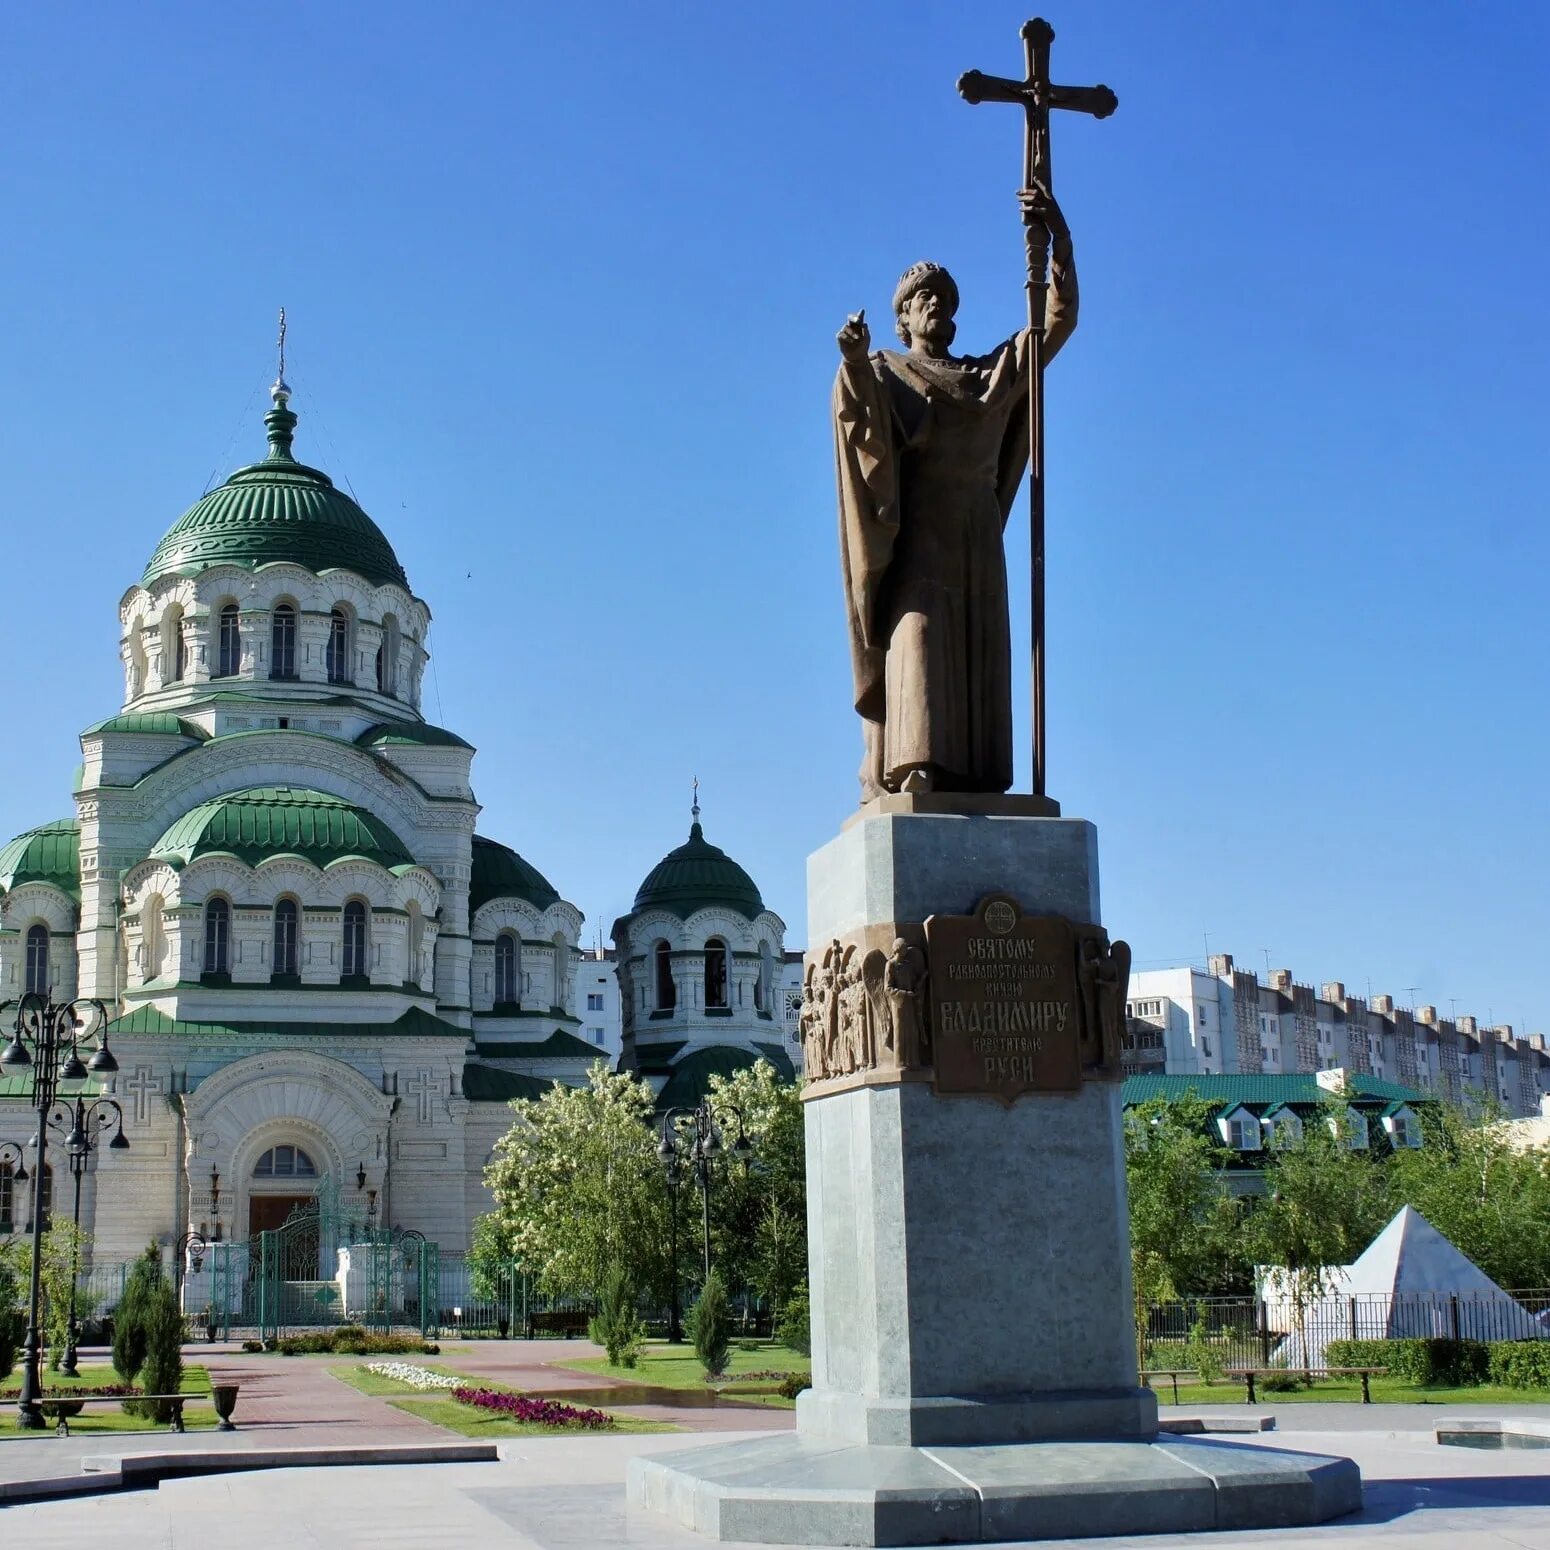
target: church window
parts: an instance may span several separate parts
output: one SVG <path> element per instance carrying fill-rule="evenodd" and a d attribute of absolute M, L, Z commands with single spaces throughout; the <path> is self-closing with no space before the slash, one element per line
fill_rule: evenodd
<path fill-rule="evenodd" d="M 160 895 L 152 895 L 146 902 L 141 913 L 141 943 L 142 973 L 144 981 L 149 982 L 159 977 L 163 965 L 165 946 L 165 933 L 163 919 L 163 902 Z"/>
<path fill-rule="evenodd" d="M 406 980 L 416 985 L 422 982 L 424 971 L 423 957 L 424 951 L 424 915 L 418 902 L 411 900 L 408 907 L 408 960 Z"/>
<path fill-rule="evenodd" d="M 173 605 L 164 616 L 162 628 L 162 646 L 165 682 L 178 682 L 184 678 L 186 667 L 186 657 L 182 628 L 182 610 Z"/>
<path fill-rule="evenodd" d="M 306 1151 L 295 1145 L 280 1145 L 266 1151 L 259 1159 L 254 1169 L 254 1178 L 274 1178 L 317 1177 L 317 1170 L 314 1161 Z"/>
<path fill-rule="evenodd" d="M 770 1011 L 773 986 L 773 956 L 768 941 L 760 944 L 760 965 L 754 988 L 754 1003 L 757 1011 Z"/>
<path fill-rule="evenodd" d="M 296 677 L 296 610 L 292 605 L 282 603 L 274 609 L 272 617 L 271 666 L 270 675 L 271 679 L 291 679 Z"/>
<path fill-rule="evenodd" d="M 396 687 L 396 670 L 400 649 L 400 632 L 396 617 L 390 614 L 384 617 L 382 624 L 383 638 L 378 653 L 377 686 L 380 691 L 387 694 L 394 694 Z"/>
<path fill-rule="evenodd" d="M 47 926 L 36 924 L 28 929 L 26 940 L 25 979 L 25 994 L 47 996 L 50 988 L 50 934 Z"/>
<path fill-rule="evenodd" d="M 383 647 L 379 645 L 376 653 L 375 666 L 376 686 L 379 692 L 386 692 L 384 653 Z"/>
<path fill-rule="evenodd" d="M 704 969 L 705 1007 L 710 1008 L 724 1008 L 728 1005 L 727 992 L 727 951 L 725 943 L 712 938 L 706 945 L 704 956 Z"/>
<path fill-rule="evenodd" d="M 229 970 L 230 907 L 225 899 L 217 897 L 207 903 L 205 913 L 204 972 L 208 974 L 226 974 Z"/>
<path fill-rule="evenodd" d="M 351 900 L 343 909 L 342 973 L 344 977 L 366 976 L 367 972 L 367 908 L 360 900 Z"/>
<path fill-rule="evenodd" d="M 298 940 L 298 907 L 295 901 L 290 899 L 282 899 L 275 905 L 273 921 L 273 951 L 272 974 L 291 976 L 297 974 Z"/>
<path fill-rule="evenodd" d="M 658 1010 L 672 1010 L 676 1005 L 676 990 L 672 973 L 671 952 L 667 942 L 661 940 L 656 944 L 655 953 L 656 1004 Z"/>
<path fill-rule="evenodd" d="M 229 603 L 220 608 L 219 621 L 217 676 L 224 677 L 234 676 L 239 672 L 241 656 L 239 612 L 236 603 Z"/>
<path fill-rule="evenodd" d="M 604 997 L 602 993 L 587 993 L 587 1011 L 602 1011 L 604 1007 Z"/>
<path fill-rule="evenodd" d="M 518 1001 L 518 972 L 519 952 L 516 939 L 507 932 L 497 938 L 495 946 L 495 979 L 494 1000 L 497 1005 L 512 1004 Z"/>
<path fill-rule="evenodd" d="M 326 653 L 327 680 L 334 683 L 343 683 L 351 681 L 353 676 L 350 672 L 350 633 L 348 616 L 342 608 L 335 607 L 331 613 L 329 634 Z"/>

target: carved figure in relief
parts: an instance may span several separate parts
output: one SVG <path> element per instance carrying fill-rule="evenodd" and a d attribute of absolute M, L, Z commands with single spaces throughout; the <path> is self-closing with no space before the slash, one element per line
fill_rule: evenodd
<path fill-rule="evenodd" d="M 891 1033 L 891 1045 L 900 1066 L 920 1064 L 929 1059 L 929 1044 L 924 1013 L 924 994 L 928 972 L 924 952 L 901 937 L 896 936 L 886 960 L 884 983 Z"/>
<path fill-rule="evenodd" d="M 886 955 L 879 949 L 872 949 L 861 958 L 860 972 L 865 992 L 865 1009 L 869 1029 L 868 1046 L 870 1054 L 868 1065 L 898 1064 L 895 1030 L 888 1003 L 885 983 L 887 962 Z M 885 1061 L 884 1051 L 892 1058 Z"/>
<path fill-rule="evenodd" d="M 1107 942 L 1101 933 L 1081 935 L 1078 942 L 1078 975 L 1083 1004 L 1081 1058 L 1084 1069 L 1104 1070 L 1116 1076 L 1120 1073 L 1124 1020 L 1124 1005 L 1130 974 L 1131 950 L 1125 941 Z"/>

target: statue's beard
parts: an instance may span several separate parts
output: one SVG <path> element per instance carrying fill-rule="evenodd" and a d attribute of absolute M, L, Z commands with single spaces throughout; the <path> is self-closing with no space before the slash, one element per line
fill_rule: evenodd
<path fill-rule="evenodd" d="M 917 331 L 917 336 L 923 341 L 944 350 L 951 346 L 956 334 L 956 326 L 952 318 L 945 317 L 928 321 L 925 326 Z"/>

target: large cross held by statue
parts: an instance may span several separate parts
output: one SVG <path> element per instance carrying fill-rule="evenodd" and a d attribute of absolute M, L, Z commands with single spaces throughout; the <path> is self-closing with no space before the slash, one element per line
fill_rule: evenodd
<path fill-rule="evenodd" d="M 1031 541 L 1033 744 L 1033 791 L 1040 796 L 1047 794 L 1045 673 L 1044 340 L 1050 233 L 1037 217 L 1025 213 L 1028 314 L 1032 346 L 1029 352 L 1030 513 Z M 1105 118 L 1117 109 L 1117 95 L 1106 86 L 1072 87 L 1051 84 L 1048 59 L 1055 32 L 1046 20 L 1035 18 L 1021 28 L 1025 57 L 1025 78 L 1021 80 L 989 76 L 972 70 L 960 76 L 958 92 L 972 105 L 987 101 L 1017 103 L 1025 109 L 1023 188 L 1040 187 L 1053 194 L 1049 131 L 1050 109 L 1066 109 Z"/>

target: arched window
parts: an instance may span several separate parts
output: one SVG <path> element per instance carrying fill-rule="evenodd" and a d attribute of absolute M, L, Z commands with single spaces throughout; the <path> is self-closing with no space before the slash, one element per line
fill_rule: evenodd
<path fill-rule="evenodd" d="M 165 947 L 165 933 L 163 921 L 163 902 L 161 896 L 152 894 L 147 900 L 141 911 L 141 953 L 143 978 L 147 983 L 159 977 L 163 966 Z"/>
<path fill-rule="evenodd" d="M 275 679 L 292 679 L 296 677 L 296 609 L 287 602 L 275 606 L 272 617 L 270 678 Z"/>
<path fill-rule="evenodd" d="M 25 994 L 46 996 L 50 988 L 50 934 L 48 928 L 41 924 L 34 924 L 27 930 L 25 954 Z"/>
<path fill-rule="evenodd" d="M 655 961 L 656 1009 L 661 1010 L 672 1010 L 676 1005 L 676 991 L 672 971 L 671 951 L 666 941 L 659 941 L 656 945 L 654 955 Z"/>
<path fill-rule="evenodd" d="M 710 939 L 706 945 L 704 955 L 705 1008 L 724 1008 L 728 1005 L 727 994 L 727 950 L 725 944 L 717 939 Z"/>
<path fill-rule="evenodd" d="M 276 903 L 273 916 L 273 941 L 272 974 L 276 976 L 295 976 L 298 972 L 298 959 L 299 911 L 295 901 L 286 897 Z"/>
<path fill-rule="evenodd" d="M 377 688 L 385 694 L 394 694 L 396 687 L 396 674 L 400 645 L 400 632 L 396 617 L 390 614 L 384 617 L 382 624 L 382 641 L 377 658 Z"/>
<path fill-rule="evenodd" d="M 760 965 L 754 988 L 754 1001 L 755 1009 L 762 1012 L 770 1011 L 772 1006 L 773 980 L 773 957 L 769 942 L 762 942 L 760 946 Z"/>
<path fill-rule="evenodd" d="M 236 603 L 227 603 L 220 608 L 218 629 L 217 676 L 224 677 L 235 676 L 240 672 L 241 654 L 239 611 Z"/>
<path fill-rule="evenodd" d="M 518 975 L 520 960 L 520 952 L 516 938 L 507 932 L 497 937 L 495 945 L 495 974 L 494 1001 L 497 1005 L 514 1004 L 520 1001 Z"/>
<path fill-rule="evenodd" d="M 130 672 L 129 699 L 137 698 L 144 690 L 146 679 L 147 661 L 142 628 L 138 619 L 132 627 L 130 642 L 130 655 L 131 659 Z"/>
<path fill-rule="evenodd" d="M 423 978 L 424 966 L 422 961 L 424 950 L 424 917 L 419 902 L 411 900 L 408 905 L 408 958 L 405 977 L 406 983 L 419 987 Z"/>
<path fill-rule="evenodd" d="M 353 675 L 350 671 L 350 628 L 349 617 L 342 608 L 336 607 L 331 612 L 329 634 L 326 651 L 327 680 L 334 683 L 345 683 L 353 681 Z"/>
<path fill-rule="evenodd" d="M 217 897 L 206 903 L 205 915 L 204 970 L 205 974 L 224 974 L 229 972 L 230 904 L 223 898 Z"/>
<path fill-rule="evenodd" d="M 292 1145 L 280 1145 L 266 1151 L 259 1159 L 253 1171 L 254 1178 L 315 1178 L 317 1173 L 316 1165 L 308 1153 L 300 1147 Z"/>
<path fill-rule="evenodd" d="M 171 605 L 162 616 L 162 668 L 164 683 L 182 681 L 186 667 L 182 627 L 182 609 L 176 605 Z"/>
<path fill-rule="evenodd" d="M 365 904 L 358 900 L 352 900 L 344 906 L 342 925 L 342 975 L 347 978 L 367 976 L 367 948 L 368 916 Z"/>

